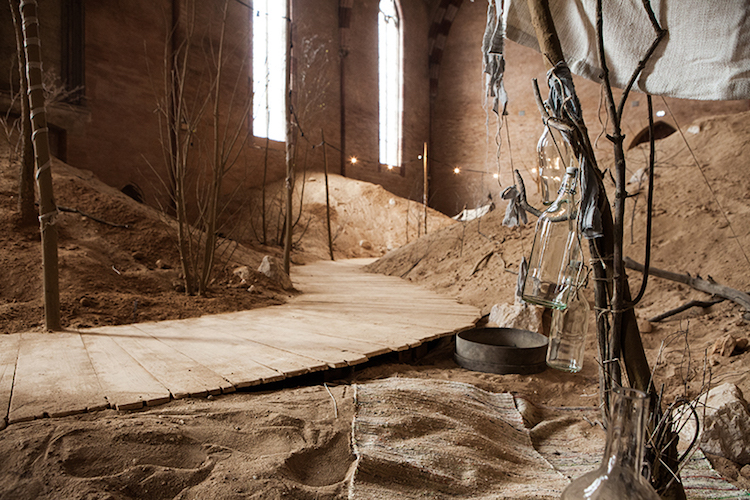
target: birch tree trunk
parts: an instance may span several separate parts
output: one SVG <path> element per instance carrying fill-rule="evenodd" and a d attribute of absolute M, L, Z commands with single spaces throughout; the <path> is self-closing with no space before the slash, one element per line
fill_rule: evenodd
<path fill-rule="evenodd" d="M 290 258 L 291 254 L 293 223 L 292 222 L 292 200 L 294 185 L 294 171 L 293 167 L 294 157 L 294 128 L 292 118 L 292 92 L 293 88 L 292 81 L 292 4 L 291 0 L 286 0 L 287 25 L 286 40 L 286 91 L 285 95 L 286 117 L 286 177 L 285 181 L 286 193 L 286 197 L 284 245 L 284 258 L 283 263 L 285 273 L 290 274 Z"/>
<path fill-rule="evenodd" d="M 36 177 L 39 189 L 40 199 L 39 218 L 42 244 L 43 286 L 45 325 L 47 330 L 61 331 L 58 271 L 58 236 L 56 223 L 57 209 L 53 195 L 48 131 L 42 82 L 42 66 L 37 4 L 36 0 L 21 0 L 20 9 L 26 57 L 26 69 L 32 129 L 32 140 L 34 147 L 36 166 Z"/>
<path fill-rule="evenodd" d="M 31 125 L 29 108 L 28 83 L 26 72 L 26 56 L 24 48 L 21 17 L 18 0 L 9 0 L 11 13 L 13 20 L 17 51 L 19 72 L 19 89 L 21 108 L 21 163 L 19 171 L 18 203 L 19 217 L 19 224 L 25 227 L 32 226 L 37 221 L 35 203 L 34 174 L 34 154 L 31 136 Z"/>

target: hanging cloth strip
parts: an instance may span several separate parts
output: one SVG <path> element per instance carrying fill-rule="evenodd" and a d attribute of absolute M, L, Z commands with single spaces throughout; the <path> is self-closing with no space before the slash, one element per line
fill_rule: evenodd
<path fill-rule="evenodd" d="M 502 224 L 508 227 L 513 227 L 525 224 L 529 221 L 526 212 L 522 207 L 519 200 L 520 195 L 515 185 L 506 188 L 502 193 L 502 198 L 509 201 L 508 203 Z"/>
<path fill-rule="evenodd" d="M 588 239 L 597 238 L 603 235 L 601 212 L 598 207 L 599 189 L 594 168 L 589 159 L 594 153 L 582 154 L 586 146 L 567 129 L 560 128 L 560 132 L 572 146 L 578 157 L 580 168 L 581 206 L 581 217 L 579 217 L 579 228 L 583 236 Z M 572 76 L 568 67 L 564 63 L 559 63 L 547 73 L 549 94 L 546 104 L 551 116 L 557 120 L 548 120 L 547 124 L 554 127 L 556 122 L 569 123 L 573 125 L 583 123 L 582 109 L 575 92 Z"/>
<path fill-rule="evenodd" d="M 504 52 L 505 26 L 503 19 L 502 0 L 489 0 L 486 28 L 483 38 L 482 49 L 484 60 L 484 71 L 486 75 L 486 87 L 488 97 L 492 99 L 492 110 L 501 117 L 506 114 L 507 94 L 504 88 L 503 77 L 505 67 Z M 502 4 L 498 8 L 497 3 Z"/>

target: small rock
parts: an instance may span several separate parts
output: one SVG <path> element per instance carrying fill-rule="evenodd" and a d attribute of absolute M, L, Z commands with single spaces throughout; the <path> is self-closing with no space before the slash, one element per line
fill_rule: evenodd
<path fill-rule="evenodd" d="M 240 278 L 242 284 L 246 283 L 250 280 L 251 276 L 251 272 L 248 266 L 239 266 L 233 270 L 233 274 Z"/>
<path fill-rule="evenodd" d="M 366 250 L 370 250 L 373 248 L 371 242 L 363 239 L 359 241 L 359 246 L 364 249 Z"/>
<path fill-rule="evenodd" d="M 725 357 L 731 356 L 734 351 L 737 344 L 737 340 L 731 335 L 727 334 L 717 340 L 709 350 L 709 354 L 714 355 Z"/>
<path fill-rule="evenodd" d="M 643 319 L 645 320 L 639 320 L 638 323 L 638 328 L 641 334 L 642 333 L 651 333 L 653 330 L 653 326 L 651 322 L 647 320 Z"/>
<path fill-rule="evenodd" d="M 253 294 L 259 294 L 261 293 L 259 289 L 254 285 L 252 285 L 248 288 L 248 292 L 252 293 Z"/>
<path fill-rule="evenodd" d="M 293 289 L 293 285 L 289 276 L 275 258 L 266 255 L 257 271 L 260 272 L 279 284 L 284 290 L 289 290 Z"/>
<path fill-rule="evenodd" d="M 79 302 L 81 306 L 86 307 L 94 307 L 95 305 L 94 301 L 91 299 L 87 297 L 82 297 Z"/>
<path fill-rule="evenodd" d="M 140 251 L 137 251 L 132 254 L 133 259 L 137 261 L 142 261 L 146 260 L 146 254 Z"/>
<path fill-rule="evenodd" d="M 212 401 L 210 400 L 214 400 L 214 396 L 209 394 L 207 397 L 207 400 Z"/>
<path fill-rule="evenodd" d="M 184 283 L 180 281 L 174 281 L 172 285 L 174 290 L 179 293 L 184 293 L 186 290 Z"/>
<path fill-rule="evenodd" d="M 502 328 L 514 328 L 532 331 L 542 333 L 542 318 L 543 308 L 528 304 L 516 298 L 515 304 L 494 304 L 491 310 L 488 321 Z"/>
<path fill-rule="evenodd" d="M 171 269 L 172 267 L 166 262 L 161 259 L 158 259 L 155 263 L 156 268 L 161 269 Z"/>
<path fill-rule="evenodd" d="M 741 468 L 740 473 L 742 476 L 748 479 L 750 479 L 750 465 L 746 465 Z"/>
<path fill-rule="evenodd" d="M 709 391 L 706 402 L 706 412 L 702 428 L 701 447 L 704 452 L 721 456 L 742 465 L 750 464 L 750 413 L 741 391 L 734 384 L 725 383 Z"/>

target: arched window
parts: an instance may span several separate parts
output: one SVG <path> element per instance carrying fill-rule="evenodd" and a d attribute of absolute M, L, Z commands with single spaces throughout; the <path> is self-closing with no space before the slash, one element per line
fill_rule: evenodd
<path fill-rule="evenodd" d="M 286 133 L 285 93 L 286 85 L 286 35 L 287 25 L 286 2 L 279 0 L 253 0 L 252 52 L 253 62 L 253 134 L 257 137 L 267 138 L 277 141 L 285 141 Z"/>
<path fill-rule="evenodd" d="M 401 166 L 401 146 L 402 124 L 402 62 L 401 19 L 397 0 L 380 0 L 379 5 L 378 36 L 379 84 L 379 162 L 390 169 Z"/>

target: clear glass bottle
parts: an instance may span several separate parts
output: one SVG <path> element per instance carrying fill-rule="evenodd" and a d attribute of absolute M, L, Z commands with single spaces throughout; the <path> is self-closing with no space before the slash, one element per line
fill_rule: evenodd
<path fill-rule="evenodd" d="M 645 421 L 648 410 L 648 396 L 643 392 L 635 389 L 618 387 L 612 391 L 612 409 L 607 436 L 606 446 L 601 465 L 596 469 L 574 480 L 562 493 L 561 500 L 659 500 L 659 496 L 645 478 L 641 475 L 645 426 Z"/>
<path fill-rule="evenodd" d="M 577 372 L 581 370 L 584 357 L 585 340 L 588 329 L 590 308 L 582 290 L 579 286 L 570 296 L 566 309 L 562 310 L 558 309 L 553 310 L 546 361 L 549 367 L 569 372 Z"/>
<path fill-rule="evenodd" d="M 570 146 L 557 129 L 546 126 L 537 144 L 537 150 L 542 200 L 543 204 L 548 205 L 554 201 L 564 178 L 567 167 L 571 166 L 572 155 Z"/>
<path fill-rule="evenodd" d="M 527 272 L 524 283 L 522 298 L 527 302 L 556 309 L 566 309 L 570 293 L 576 288 L 583 266 L 577 226 L 577 203 L 575 194 L 578 169 L 569 166 L 556 199 L 538 219 Z"/>

